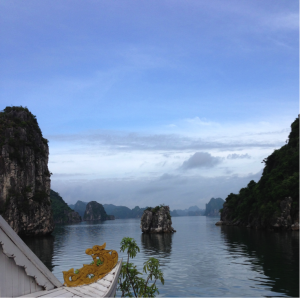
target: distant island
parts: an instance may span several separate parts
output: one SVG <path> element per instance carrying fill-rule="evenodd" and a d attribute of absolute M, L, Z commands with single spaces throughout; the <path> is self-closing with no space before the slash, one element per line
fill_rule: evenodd
<path fill-rule="evenodd" d="M 171 216 L 177 217 L 182 216 L 219 216 L 220 214 L 220 208 L 221 210 L 225 201 L 221 198 L 211 198 L 209 202 L 206 205 L 206 209 L 201 209 L 197 206 L 192 206 L 187 209 L 181 210 L 183 209 L 176 209 L 170 212 Z"/>
<path fill-rule="evenodd" d="M 223 206 L 224 200 L 220 198 L 214 199 L 216 198 L 211 198 L 208 204 L 206 204 L 206 209 L 201 209 L 197 206 L 192 206 L 186 209 L 175 209 L 169 212 L 172 217 L 191 216 L 219 216 L 219 211 Z M 142 208 L 137 206 L 132 209 L 128 207 L 124 206 L 118 206 L 111 204 L 103 204 L 106 213 L 112 215 L 117 219 L 136 218 L 141 218 L 144 212 L 148 207 Z M 86 207 L 89 202 L 84 202 L 79 200 L 74 204 L 69 204 L 68 207 L 76 212 L 83 218 L 86 210 Z"/>
<path fill-rule="evenodd" d="M 129 208 L 125 206 L 118 206 L 111 204 L 103 204 L 106 213 L 112 215 L 117 219 L 136 218 L 141 218 L 146 207 L 145 208 L 141 208 L 137 206 L 132 209 Z M 69 204 L 69 207 L 75 211 L 78 212 L 80 216 L 84 217 L 84 215 L 88 202 L 84 202 L 79 200 L 74 204 Z"/>
<path fill-rule="evenodd" d="M 196 206 L 192 206 L 187 209 L 176 209 L 172 211 L 171 212 L 171 216 L 177 217 L 178 216 L 203 216 L 205 212 L 205 210 L 200 208 Z"/>
<path fill-rule="evenodd" d="M 115 216 L 107 214 L 106 210 L 104 209 L 103 205 L 95 201 L 87 202 L 78 201 L 75 205 L 68 205 L 58 193 L 50 189 L 51 207 L 53 214 L 54 223 L 60 224 L 64 224 L 73 223 L 84 221 L 103 220 L 111 220 L 115 219 Z"/>
<path fill-rule="evenodd" d="M 91 201 L 86 205 L 86 209 L 83 218 L 84 221 L 103 220 L 111 220 L 115 219 L 114 215 L 108 215 L 105 210 L 102 204 L 99 203 L 95 201 Z"/>
<path fill-rule="evenodd" d="M 143 233 L 172 233 L 177 231 L 172 227 L 172 223 L 169 206 L 161 205 L 153 208 L 151 207 L 146 208 L 141 218 L 141 222 L 140 227 Z"/>
<path fill-rule="evenodd" d="M 221 198 L 211 198 L 211 199 L 207 205 L 206 203 L 206 209 L 204 215 L 207 216 L 219 216 L 220 214 L 220 209 L 222 209 L 225 201 Z"/>

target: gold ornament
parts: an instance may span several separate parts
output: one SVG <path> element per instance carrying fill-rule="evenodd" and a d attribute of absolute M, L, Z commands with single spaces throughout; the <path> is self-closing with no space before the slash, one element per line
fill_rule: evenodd
<path fill-rule="evenodd" d="M 63 271 L 64 281 L 64 285 L 71 287 L 85 285 L 93 283 L 102 278 L 107 274 L 114 268 L 118 261 L 118 253 L 114 250 L 105 250 L 106 244 L 105 242 L 102 246 L 95 245 L 92 249 L 86 249 L 86 254 L 91 255 L 93 259 L 93 263 L 89 265 L 83 264 L 82 268 L 75 271 L 79 273 L 75 273 L 73 268 L 67 271 Z"/>

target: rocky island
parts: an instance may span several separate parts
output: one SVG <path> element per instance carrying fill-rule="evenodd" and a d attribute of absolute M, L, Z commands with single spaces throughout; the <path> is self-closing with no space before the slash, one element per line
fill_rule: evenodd
<path fill-rule="evenodd" d="M 103 220 L 111 220 L 115 219 L 113 215 L 107 215 L 107 214 L 102 204 L 99 203 L 95 201 L 90 201 L 86 206 L 86 208 L 83 219 L 84 221 Z"/>
<path fill-rule="evenodd" d="M 231 193 L 226 199 L 221 212 L 221 219 L 216 225 L 234 225 L 257 229 L 282 230 L 299 230 L 299 116 L 291 125 L 291 132 L 286 144 L 282 147 L 263 160 L 265 166 L 261 178 L 257 183 L 252 180 L 246 187 L 241 189 L 238 194 Z"/>
<path fill-rule="evenodd" d="M 50 234 L 53 230 L 54 226 L 50 200 L 50 173 L 48 167 L 48 159 L 49 155 L 48 140 L 44 138 L 38 124 L 36 117 L 26 108 L 12 106 L 14 107 L 6 107 L 0 114 L 0 213 L 17 234 L 30 236 Z"/>
<path fill-rule="evenodd" d="M 154 208 L 148 207 L 144 212 L 141 218 L 141 223 L 140 227 L 143 233 L 169 233 L 176 232 L 172 226 L 172 222 L 170 212 L 169 206 L 157 206 Z"/>

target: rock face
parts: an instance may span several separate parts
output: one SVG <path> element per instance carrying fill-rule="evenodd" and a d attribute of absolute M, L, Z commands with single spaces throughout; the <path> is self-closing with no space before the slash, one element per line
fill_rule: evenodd
<path fill-rule="evenodd" d="M 70 208 L 75 211 L 83 218 L 86 208 L 86 206 L 88 203 L 89 202 L 85 202 L 78 200 L 75 205 L 69 205 Z"/>
<path fill-rule="evenodd" d="M 6 107 L 0 114 L 0 213 L 3 217 L 19 235 L 45 235 L 51 233 L 54 227 L 49 194 L 50 194 L 50 173 L 48 167 L 48 158 L 49 154 L 48 141 L 43 137 L 35 116 L 30 113 L 27 108 L 19 107 Z"/>
<path fill-rule="evenodd" d="M 143 233 L 169 233 L 176 232 L 171 225 L 172 225 L 169 206 L 158 206 L 154 208 L 149 207 L 145 210 L 141 218 L 141 223 L 140 227 Z"/>
<path fill-rule="evenodd" d="M 81 216 L 75 211 L 70 208 L 60 195 L 56 192 L 52 190 L 50 190 L 51 207 L 52 209 L 53 215 L 53 219 L 55 224 L 61 224 L 74 223 L 81 222 L 82 220 Z"/>
<path fill-rule="evenodd" d="M 218 216 L 220 215 L 220 211 L 219 210 L 223 208 L 223 205 L 225 201 L 221 198 L 211 198 L 208 204 L 206 204 L 206 208 L 205 213 L 206 216 Z"/>
<path fill-rule="evenodd" d="M 86 221 L 101 220 L 114 219 L 114 216 L 108 215 L 107 215 L 103 205 L 95 201 L 91 201 L 86 205 L 86 209 L 84 215 L 83 220 Z"/>
<path fill-rule="evenodd" d="M 252 180 L 246 188 L 242 188 L 238 194 L 231 194 L 226 198 L 221 215 L 221 220 L 217 225 L 234 225 L 257 229 L 282 230 L 299 230 L 299 117 L 291 125 L 292 129 L 287 144 L 275 151 L 269 156 L 262 161 L 266 164 L 261 177 L 257 183 Z"/>

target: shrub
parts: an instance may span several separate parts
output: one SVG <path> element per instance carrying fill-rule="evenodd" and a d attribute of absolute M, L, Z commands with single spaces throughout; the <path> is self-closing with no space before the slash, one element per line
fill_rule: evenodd
<path fill-rule="evenodd" d="M 160 294 L 156 286 L 156 281 L 160 280 L 162 284 L 164 284 L 164 280 L 162 271 L 159 268 L 160 265 L 158 260 L 154 258 L 149 258 L 149 260 L 144 263 L 143 271 L 148 275 L 146 279 L 139 276 L 143 274 L 138 271 L 136 267 L 133 263 L 129 263 L 129 258 L 134 258 L 140 250 L 133 238 L 124 237 L 121 242 L 121 252 L 127 251 L 127 262 L 123 262 L 119 278 L 118 288 L 122 293 L 122 297 L 155 297 L 155 293 Z M 150 285 L 150 280 L 155 282 Z"/>

